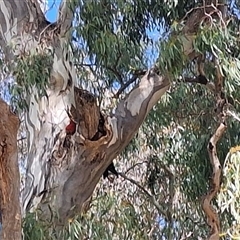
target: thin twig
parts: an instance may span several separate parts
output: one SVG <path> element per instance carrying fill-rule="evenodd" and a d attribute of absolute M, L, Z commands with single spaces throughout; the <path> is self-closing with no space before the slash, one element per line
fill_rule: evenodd
<path fill-rule="evenodd" d="M 240 122 L 240 117 L 237 115 L 238 114 L 229 110 L 227 110 L 226 113 L 227 115 L 232 117 L 236 120 Z"/>
<path fill-rule="evenodd" d="M 196 7 L 189 10 L 185 15 L 181 21 L 185 20 L 188 16 L 188 15 L 194 11 L 201 9 L 209 8 L 212 7 L 212 3 L 211 5 L 208 5 Z M 224 6 L 227 4 L 222 3 L 218 3 L 217 6 Z"/>
<path fill-rule="evenodd" d="M 147 161 L 142 161 L 144 162 L 139 162 L 133 165 L 125 171 L 125 175 L 126 174 L 137 166 L 140 165 L 148 163 Z"/>
<path fill-rule="evenodd" d="M 145 74 L 147 70 L 139 70 L 134 72 L 132 77 L 124 84 L 122 85 L 118 91 L 114 96 L 114 98 L 118 98 L 123 91 L 131 84 L 136 81 L 138 77 L 143 75 Z"/>
<path fill-rule="evenodd" d="M 110 66 L 107 66 L 107 70 L 108 68 L 111 72 L 115 73 L 114 74 L 118 79 L 121 84 L 123 84 L 123 80 L 122 75 L 116 70 L 117 69 Z"/>
<path fill-rule="evenodd" d="M 120 172 L 119 175 L 126 180 L 132 183 L 138 187 L 143 193 L 147 195 L 147 196 L 156 208 L 161 215 L 167 218 L 167 214 L 162 208 L 158 202 L 156 201 L 155 197 L 151 194 L 142 186 L 137 182 L 134 180 L 128 177 L 123 173 Z"/>

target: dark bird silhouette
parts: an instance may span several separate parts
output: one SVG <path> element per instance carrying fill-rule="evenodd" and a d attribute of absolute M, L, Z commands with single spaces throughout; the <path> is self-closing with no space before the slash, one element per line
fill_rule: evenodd
<path fill-rule="evenodd" d="M 110 175 L 111 173 L 117 177 L 118 177 L 118 172 L 117 172 L 113 163 L 113 161 L 107 168 L 104 172 L 103 174 L 103 178 L 106 179 L 107 177 L 109 181 L 112 182 L 113 182 L 113 178 L 110 178 Z"/>

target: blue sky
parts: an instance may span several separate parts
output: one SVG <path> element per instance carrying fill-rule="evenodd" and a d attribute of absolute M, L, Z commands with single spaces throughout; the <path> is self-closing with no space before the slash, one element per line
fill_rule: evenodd
<path fill-rule="evenodd" d="M 61 0 L 48 0 L 48 5 L 49 9 L 46 13 L 46 17 L 48 21 L 53 22 L 55 22 L 57 19 L 58 9 L 61 2 Z"/>
<path fill-rule="evenodd" d="M 45 15 L 48 21 L 53 23 L 54 22 L 57 20 L 58 15 L 58 11 L 60 4 L 62 0 L 48 0 L 48 6 L 49 10 L 47 11 Z M 147 57 L 145 60 L 146 60 L 145 64 L 149 67 L 150 67 L 155 63 L 156 59 L 158 56 L 158 50 L 156 46 L 150 46 L 146 48 L 145 52 Z M 1 97 L 6 100 L 9 104 L 10 100 L 10 96 L 9 94 L 8 87 L 9 81 L 0 81 L 0 89 L 1 89 L 0 93 L 0 97 Z M 151 30 L 147 30 L 148 35 L 152 38 L 153 41 L 158 41 L 159 38 L 161 33 L 156 28 Z"/>
<path fill-rule="evenodd" d="M 57 18 L 58 9 L 61 2 L 61 0 L 48 0 L 48 5 L 49 9 L 46 13 L 46 17 L 48 21 L 53 22 L 55 22 Z M 12 86 L 12 80 L 10 79 L 4 79 L 7 81 L 0 81 L 0 97 L 4 99 L 9 105 L 10 103 L 11 97 L 9 93 L 9 88 L 11 84 Z"/>
<path fill-rule="evenodd" d="M 58 10 L 61 0 L 48 0 L 48 6 L 49 10 L 46 12 L 46 16 L 47 20 L 53 23 L 54 22 L 57 20 Z M 147 61 L 146 63 L 148 67 L 152 66 L 155 62 L 158 56 L 158 50 L 157 48 L 153 46 L 150 46 L 146 48 L 146 49 Z M 147 29 L 147 33 L 149 36 L 154 41 L 158 41 L 161 34 L 157 28 L 150 30 Z"/>

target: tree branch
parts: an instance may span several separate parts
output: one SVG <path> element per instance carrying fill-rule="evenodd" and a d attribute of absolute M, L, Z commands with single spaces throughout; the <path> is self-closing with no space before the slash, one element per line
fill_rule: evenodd
<path fill-rule="evenodd" d="M 145 164 L 148 162 L 146 161 L 141 161 L 143 162 L 139 162 L 135 164 L 128 168 L 125 172 L 125 174 L 129 172 L 135 168 L 135 167 L 140 165 Z"/>
<path fill-rule="evenodd" d="M 113 74 L 114 72 L 114 74 L 118 79 L 121 84 L 123 84 L 123 79 L 121 74 L 117 71 L 115 67 L 107 66 L 107 70 L 108 68 Z"/>
<path fill-rule="evenodd" d="M 118 99 L 119 97 L 126 88 L 130 86 L 130 84 L 131 84 L 136 81 L 139 76 L 146 74 L 147 71 L 145 70 L 139 70 L 134 72 L 132 77 L 124 84 L 123 84 L 115 95 L 115 96 L 113 97 Z"/>
<path fill-rule="evenodd" d="M 160 214 L 165 217 L 167 218 L 167 214 L 159 204 L 156 200 L 154 196 L 149 193 L 146 189 L 137 182 L 136 181 L 132 179 L 127 177 L 125 174 L 120 172 L 119 175 L 122 177 L 126 180 L 132 183 L 138 187 L 150 200 L 154 206 L 155 206 L 159 213 Z"/>
<path fill-rule="evenodd" d="M 237 112 L 230 111 L 229 108 L 226 112 L 227 115 L 232 117 L 236 120 L 240 122 L 240 118 L 239 114 L 235 113 Z"/>
<path fill-rule="evenodd" d="M 5 0 L 0 0 L 0 22 L 1 26 L 0 31 L 0 45 L 4 53 L 6 62 L 8 62 L 11 60 L 22 51 L 31 49 L 37 46 L 33 44 L 35 36 L 38 36 L 48 23 L 45 18 L 42 12 L 38 0 L 32 0 L 27 1 L 11 0 L 12 1 Z M 28 37 L 25 36 L 28 35 Z"/>
<path fill-rule="evenodd" d="M 204 211 L 207 217 L 207 222 L 211 229 L 210 235 L 208 239 L 211 240 L 218 240 L 219 238 L 220 228 L 220 224 L 217 212 L 215 210 L 212 206 L 211 203 L 212 200 L 216 195 L 220 188 L 221 169 L 221 165 L 217 155 L 217 151 L 216 146 L 218 141 L 219 141 L 226 129 L 226 127 L 225 123 L 221 123 L 211 138 L 208 144 L 208 151 L 210 160 L 213 170 L 210 186 L 211 187 L 207 194 L 203 197 L 202 204 L 203 211 Z"/>
<path fill-rule="evenodd" d="M 183 80 L 183 82 L 189 83 L 193 83 L 205 85 L 211 92 L 215 93 L 215 85 L 214 83 L 209 81 L 205 76 L 201 75 L 199 75 L 199 76 L 191 78 L 189 77 L 185 77 Z"/>
<path fill-rule="evenodd" d="M 154 105 L 168 89 L 170 85 L 170 83 L 168 79 L 162 76 L 157 75 L 153 69 L 151 69 L 142 77 L 139 83 L 126 97 L 126 98 L 120 101 L 116 109 L 110 116 L 108 119 L 108 121 L 111 126 L 113 133 L 112 139 L 108 145 L 109 151 L 113 152 L 117 150 L 118 153 L 123 150 L 130 141 L 137 131 L 147 115 Z M 114 157 L 118 155 L 114 153 Z"/>
<path fill-rule="evenodd" d="M 30 0 L 32 1 L 32 5 L 31 9 L 32 11 L 30 12 L 34 12 L 34 8 L 35 9 L 35 13 L 37 17 L 38 15 L 38 19 L 41 21 L 44 21 L 45 19 L 44 13 L 43 12 L 40 6 L 40 4 L 38 0 Z"/>
<path fill-rule="evenodd" d="M 73 17 L 75 9 L 75 8 L 74 4 L 77 5 L 74 3 L 73 2 L 75 1 L 72 1 L 62 0 L 59 10 L 58 21 L 57 19 L 57 24 L 60 29 L 60 32 L 63 37 L 69 29 L 72 25 Z"/>

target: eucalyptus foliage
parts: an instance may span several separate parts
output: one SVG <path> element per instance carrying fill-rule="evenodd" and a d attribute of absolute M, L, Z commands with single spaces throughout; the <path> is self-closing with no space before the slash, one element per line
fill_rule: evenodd
<path fill-rule="evenodd" d="M 189 60 L 184 51 L 184 35 L 182 31 L 185 25 L 185 16 L 191 9 L 202 6 L 202 1 L 158 1 L 90 0 L 88 1 L 74 1 L 70 3 L 77 6 L 72 32 L 72 47 L 74 55 L 74 62 L 78 71 L 79 85 L 86 86 L 93 92 L 97 89 L 96 93 L 103 103 L 107 92 L 111 97 L 128 82 L 139 70 L 143 71 L 150 67 L 147 63 L 152 56 L 145 53 L 147 48 L 154 49 L 155 63 L 163 74 L 170 76 L 173 85 L 162 102 L 156 105 L 145 121 L 138 134 L 124 152 L 118 162 L 119 169 L 134 178 L 151 195 L 148 195 L 131 182 L 116 180 L 113 185 L 101 182 L 97 188 L 89 211 L 77 219 L 70 220 L 68 228 L 63 232 L 48 233 L 47 223 L 41 225 L 31 214 L 25 219 L 24 228 L 26 239 L 168 239 L 178 239 L 189 234 L 189 239 L 206 236 L 206 226 L 200 205 L 200 198 L 208 191 L 208 179 L 212 173 L 208 157 L 207 145 L 218 124 L 215 109 L 215 95 L 204 86 L 183 82 L 184 77 L 193 77 L 198 75 L 195 59 Z M 239 99 L 240 70 L 239 23 L 237 13 L 240 1 L 229 1 L 229 21 L 225 25 L 219 20 L 212 19 L 209 24 L 201 23 L 198 30 L 192 37 L 194 51 L 206 55 L 205 73 L 210 82 L 216 78 L 214 58 L 218 60 L 221 73 L 225 79 L 224 94 L 233 100 L 233 111 L 240 112 Z M 237 179 L 239 180 L 239 154 L 234 152 L 224 161 L 230 148 L 239 144 L 239 119 L 227 118 L 228 130 L 218 146 L 218 154 L 224 169 L 224 186 L 218 198 L 218 205 L 223 213 L 221 216 L 223 232 L 233 228 L 232 221 L 239 222 L 239 194 L 240 188 Z M 16 85 L 12 93 L 17 99 L 35 86 L 39 95 L 43 95 L 46 88 L 51 67 L 51 56 L 38 54 L 18 59 L 15 71 Z M 120 97 L 125 96 L 130 89 L 131 84 L 121 92 Z M 152 201 L 153 197 L 164 210 L 161 212 Z M 109 104 L 105 104 L 105 111 L 114 105 L 114 99 Z M 89 78 L 89 68 L 93 76 Z M 147 162 L 141 164 L 140 158 Z M 137 78 L 131 83 L 137 83 Z M 222 234 L 223 238 L 229 234 Z M 21 98 L 18 104 L 23 103 Z M 157 34 L 157 39 L 152 36 Z M 235 235 L 240 233 L 235 230 Z"/>
<path fill-rule="evenodd" d="M 12 85 L 11 89 L 12 99 L 12 103 L 17 109 L 21 111 L 28 108 L 28 94 L 34 94 L 36 99 L 42 97 L 46 95 L 46 89 L 49 84 L 49 79 L 52 67 L 53 62 L 53 58 L 51 54 L 47 53 L 33 53 L 28 56 L 20 56 L 17 60 L 16 65 L 13 71 L 13 74 L 16 82 Z"/>

